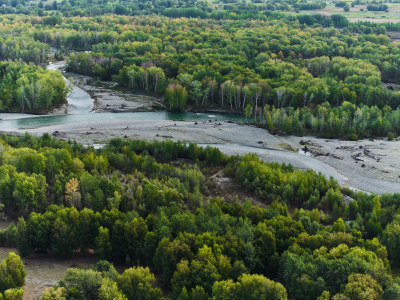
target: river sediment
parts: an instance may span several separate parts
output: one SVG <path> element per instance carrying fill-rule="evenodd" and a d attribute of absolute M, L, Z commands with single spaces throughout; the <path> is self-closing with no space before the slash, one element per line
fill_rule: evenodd
<path fill-rule="evenodd" d="M 253 126 L 243 125 L 228 121 L 240 118 L 234 115 L 203 113 L 170 114 L 165 112 L 111 113 L 98 107 L 121 108 L 126 101 L 132 103 L 132 108 L 144 107 L 142 99 L 136 101 L 134 97 L 129 100 L 119 98 L 110 90 L 95 92 L 108 94 L 104 99 L 95 101 L 86 91 L 90 86 L 82 86 L 84 90 L 72 84 L 72 92 L 68 98 L 68 114 L 61 114 L 46 116 L 33 116 L 25 114 L 0 114 L 0 132 L 19 134 L 29 133 L 36 136 L 49 133 L 65 140 L 74 140 L 87 145 L 103 144 L 113 138 L 157 140 L 168 139 L 185 142 L 193 142 L 204 145 L 211 145 L 228 154 L 238 154 L 255 153 L 265 161 L 291 164 L 298 169 L 312 169 L 336 180 L 342 185 L 376 194 L 400 192 L 400 141 L 368 140 L 355 142 L 336 140 L 328 140 L 311 137 L 301 137 L 272 135 L 266 130 Z M 64 65 L 60 62 L 52 65 L 50 69 L 59 69 Z M 146 99 L 145 103 L 150 104 L 152 99 Z M 100 112 L 94 114 L 93 110 Z"/>
<path fill-rule="evenodd" d="M 312 169 L 323 174 L 328 177 L 333 177 L 342 185 L 376 194 L 400 192 L 400 180 L 399 176 L 400 164 L 400 141 L 361 141 L 355 142 L 336 140 L 326 140 L 313 137 L 301 137 L 271 135 L 266 130 L 250 126 L 221 121 L 212 121 L 196 122 L 164 120 L 118 120 L 118 114 L 114 114 L 116 118 L 99 121 L 91 121 L 58 125 L 44 126 L 30 129 L 14 130 L 17 134 L 29 133 L 38 136 L 46 132 L 51 134 L 55 132 L 60 139 L 69 140 L 75 140 L 86 145 L 102 144 L 113 138 L 156 140 L 163 140 L 170 139 L 175 141 L 190 142 L 217 147 L 226 154 L 245 154 L 250 152 L 258 154 L 264 161 L 292 164 L 295 168 L 304 169 Z M 301 154 L 297 151 L 304 147 L 301 140 L 310 142 L 309 147 L 317 147 L 322 154 L 317 156 Z M 363 148 L 380 157 L 378 161 L 364 154 Z M 352 157 L 359 152 L 363 152 L 359 156 L 364 161 L 357 161 Z"/>

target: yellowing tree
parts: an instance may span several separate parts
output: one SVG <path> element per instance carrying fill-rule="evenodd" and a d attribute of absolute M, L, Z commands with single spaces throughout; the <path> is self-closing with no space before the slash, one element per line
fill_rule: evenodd
<path fill-rule="evenodd" d="M 79 209 L 82 207 L 81 198 L 81 194 L 79 188 L 79 183 L 77 179 L 73 178 L 67 182 L 65 188 L 65 199 L 68 205 L 72 207 L 75 207 Z"/>

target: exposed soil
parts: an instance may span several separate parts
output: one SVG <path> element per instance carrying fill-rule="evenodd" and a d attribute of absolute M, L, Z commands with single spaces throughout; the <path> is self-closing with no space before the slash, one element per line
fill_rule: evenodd
<path fill-rule="evenodd" d="M 24 288 L 24 300 L 32 300 L 40 296 L 45 288 L 51 287 L 64 277 L 65 272 L 69 268 L 74 268 L 78 267 L 87 268 L 96 263 L 97 259 L 93 256 L 83 256 L 79 254 L 70 258 L 66 259 L 55 258 L 51 256 L 37 255 L 31 255 L 22 259 L 25 265 L 26 277 L 26 282 Z M 0 261 L 7 257 L 9 252 L 19 253 L 15 248 L 10 248 L 0 247 Z"/>
<path fill-rule="evenodd" d="M 236 183 L 235 183 L 233 179 L 229 177 L 224 175 L 224 171 L 222 170 L 211 176 L 211 179 L 215 185 L 210 189 L 212 197 L 218 196 L 222 197 L 229 202 L 233 202 L 237 201 L 242 204 L 247 200 L 251 201 L 252 204 L 257 205 L 261 207 L 267 207 L 265 201 L 259 197 L 255 197 L 254 194 L 247 191 L 242 187 Z"/>

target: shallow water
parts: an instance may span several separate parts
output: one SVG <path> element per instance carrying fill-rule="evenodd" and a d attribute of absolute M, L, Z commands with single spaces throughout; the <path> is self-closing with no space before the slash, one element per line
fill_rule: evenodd
<path fill-rule="evenodd" d="M 89 112 L 93 109 L 94 101 L 90 96 L 90 95 L 80 88 L 72 84 L 68 79 L 64 77 L 67 85 L 71 85 L 72 89 L 67 99 L 68 103 L 68 114 L 85 114 Z M 61 62 L 56 63 L 48 65 L 46 69 L 55 70 L 59 70 L 65 66 L 65 63 Z"/>
<path fill-rule="evenodd" d="M 13 120 L 6 120 L 0 121 L 0 131 L 12 131 L 24 129 L 31 129 L 54 125 L 73 124 L 91 122 L 101 122 L 108 119 L 123 120 L 165 120 L 188 121 L 206 121 L 210 120 L 227 121 L 227 120 L 238 121 L 243 120 L 243 116 L 236 115 L 209 113 L 171 113 L 163 111 L 157 112 L 138 112 L 116 113 L 107 112 L 99 113 L 92 112 L 94 101 L 87 92 L 72 84 L 64 77 L 68 85 L 71 84 L 72 90 L 67 99 L 68 103 L 68 113 L 57 115 L 33 116 L 29 117 L 25 114 L 21 114 L 19 119 L 18 114 L 14 114 Z M 54 70 L 58 70 L 64 66 L 63 61 L 47 66 L 48 69 Z"/>
<path fill-rule="evenodd" d="M 230 120 L 235 121 L 239 121 L 243 119 L 242 116 L 225 114 L 213 114 L 212 119 L 209 114 L 203 113 L 171 113 L 163 111 L 158 112 L 138 112 L 116 113 L 107 112 L 103 113 L 92 113 L 88 112 L 84 113 L 69 114 L 45 116 L 34 116 L 30 118 L 25 117 L 20 119 L 6 120 L 0 121 L 0 131 L 11 131 L 23 129 L 30 129 L 54 125 L 72 124 L 94 122 L 100 122 L 111 119 L 118 120 L 165 120 L 188 121 L 197 121 L 199 122 L 211 120 L 225 121 Z"/>

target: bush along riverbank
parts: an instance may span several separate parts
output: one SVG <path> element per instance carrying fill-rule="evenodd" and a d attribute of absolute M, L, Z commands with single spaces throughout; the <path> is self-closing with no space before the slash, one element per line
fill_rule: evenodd
<path fill-rule="evenodd" d="M 369 107 L 365 105 L 357 106 L 349 102 L 343 102 L 339 107 L 332 107 L 327 102 L 312 108 L 307 107 L 294 109 L 293 107 L 281 108 L 266 106 L 256 109 L 250 105 L 246 106 L 244 113 L 246 121 L 272 131 L 301 136 L 309 134 L 325 138 L 338 138 L 352 140 L 357 140 L 363 138 L 386 137 L 391 140 L 400 134 L 400 107 L 394 110 L 387 106 L 380 110 L 377 106 Z"/>

